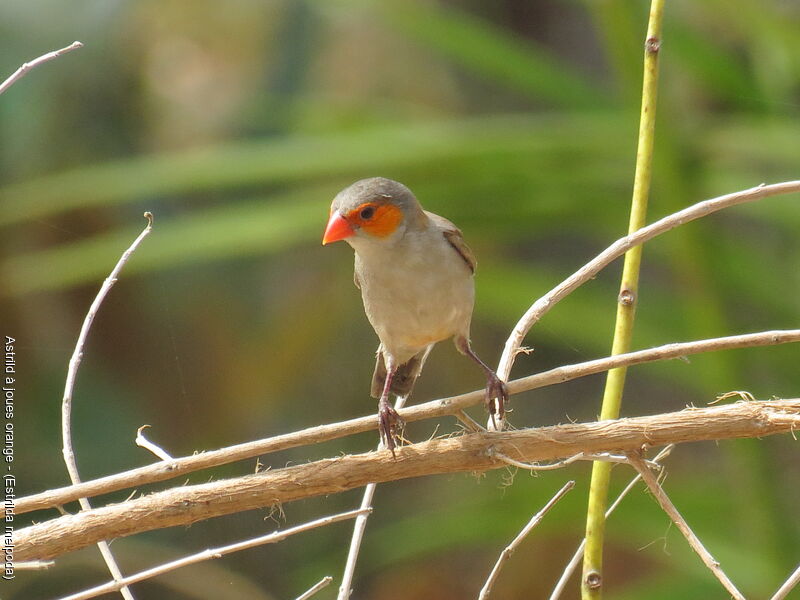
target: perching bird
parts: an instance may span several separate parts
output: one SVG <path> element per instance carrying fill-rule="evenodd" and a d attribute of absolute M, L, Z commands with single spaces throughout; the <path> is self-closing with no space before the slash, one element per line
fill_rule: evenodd
<path fill-rule="evenodd" d="M 458 350 L 480 365 L 487 377 L 486 396 L 487 406 L 493 421 L 496 410 L 501 420 L 508 395 L 504 382 L 472 350 L 470 344 L 470 326 L 474 303 L 474 283 L 475 259 L 456 226 L 446 219 L 424 210 L 412 192 L 403 184 L 389 179 L 377 177 L 358 181 L 340 192 L 333 200 L 329 219 L 322 241 L 323 245 L 341 240 L 347 241 L 355 251 L 355 284 L 361 291 L 365 312 L 380 341 L 371 392 L 379 401 L 379 428 L 385 444 L 394 454 L 395 438 L 402 421 L 389 402 L 389 394 L 408 395 L 413 387 L 428 353 L 435 343 L 452 337 Z"/>

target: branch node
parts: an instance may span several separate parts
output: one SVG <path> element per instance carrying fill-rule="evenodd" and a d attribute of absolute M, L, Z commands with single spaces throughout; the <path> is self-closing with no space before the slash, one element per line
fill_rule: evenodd
<path fill-rule="evenodd" d="M 636 295 L 634 291 L 626 288 L 619 293 L 618 300 L 619 303 L 624 306 L 631 306 L 635 303 L 636 299 Z"/>
<path fill-rule="evenodd" d="M 602 577 L 600 573 L 596 571 L 592 571 L 586 574 L 585 580 L 586 586 L 590 589 L 594 590 L 599 589 L 602 585 Z"/>

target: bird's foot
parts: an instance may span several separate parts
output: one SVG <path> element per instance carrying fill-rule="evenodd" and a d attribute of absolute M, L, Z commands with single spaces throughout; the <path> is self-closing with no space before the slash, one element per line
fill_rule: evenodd
<path fill-rule="evenodd" d="M 486 402 L 487 410 L 490 416 L 491 423 L 493 431 L 500 431 L 503 427 L 504 417 L 509 394 L 505 383 L 493 372 L 487 373 L 486 398 Z"/>
<path fill-rule="evenodd" d="M 390 404 L 387 399 L 382 398 L 379 402 L 379 427 L 381 439 L 386 448 L 390 450 L 395 457 L 396 440 L 400 440 L 400 435 L 405 423 L 394 408 Z"/>

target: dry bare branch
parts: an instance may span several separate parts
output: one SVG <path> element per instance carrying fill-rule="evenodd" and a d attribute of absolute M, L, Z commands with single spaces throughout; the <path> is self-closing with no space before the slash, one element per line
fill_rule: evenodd
<path fill-rule="evenodd" d="M 629 457 L 630 463 L 640 475 L 659 504 L 683 534 L 694 551 L 700 556 L 704 563 L 725 588 L 732 597 L 737 600 L 745 600 L 744 596 L 738 590 L 733 583 L 722 570 L 719 564 L 707 550 L 671 501 L 657 480 L 656 476 L 652 473 L 638 452 L 630 452 Z"/>
<path fill-rule="evenodd" d="M 548 600 L 558 600 L 566 587 L 568 581 L 581 561 L 586 543 L 585 537 L 579 545 L 570 561 L 567 565 Z M 605 514 L 606 520 L 613 513 L 622 501 L 638 482 L 642 478 L 638 473 L 626 486 L 617 497 L 607 510 Z M 674 444 L 670 444 L 658 453 L 651 461 L 660 466 L 660 462 L 669 456 L 674 448 Z"/>
<path fill-rule="evenodd" d="M 31 61 L 24 63 L 10 76 L 0 85 L 0 94 L 5 92 L 20 79 L 30 71 L 38 66 L 61 56 L 73 50 L 83 47 L 82 42 L 76 41 L 68 46 L 45 54 Z"/>
<path fill-rule="evenodd" d="M 339 588 L 337 598 L 340 600 L 345 600 L 349 599 L 352 592 L 352 585 L 355 569 L 368 519 L 369 513 L 366 513 L 356 518 L 343 574 L 342 582 Z M 363 509 L 371 507 L 377 483 L 369 483 L 365 488 L 360 506 Z M 383 449 L 381 441 L 378 449 Z"/>
<path fill-rule="evenodd" d="M 54 561 L 34 561 L 18 562 L 14 561 L 13 566 L 15 571 L 20 570 L 44 570 L 48 569 L 54 565 Z"/>
<path fill-rule="evenodd" d="M 313 529 L 356 517 L 364 513 L 364 510 L 354 510 L 314 520 L 282 531 L 278 530 L 272 533 L 221 547 L 213 548 L 160 565 L 123 578 L 121 581 L 114 581 L 61 598 L 60 600 L 85 600 L 116 591 L 123 585 L 127 585 L 149 579 L 180 568 L 208 560 L 220 558 L 225 555 L 263 545 L 279 542 L 291 536 Z M 330 582 L 330 580 L 320 587 L 315 586 L 303 594 L 300 598 L 308 598 L 310 590 L 319 590 Z"/>
<path fill-rule="evenodd" d="M 344 570 L 341 584 L 338 591 L 337 600 L 348 600 L 352 592 L 352 583 L 359 554 L 368 518 L 370 513 L 364 513 L 356 518 Z M 362 510 L 371 507 L 376 487 L 376 483 L 370 483 L 365 487 L 360 506 Z M 404 405 L 408 396 L 397 396 L 394 408 L 399 411 Z M 382 440 L 380 440 L 377 447 L 377 451 L 385 448 Z"/>
<path fill-rule="evenodd" d="M 331 576 L 326 576 L 311 588 L 298 597 L 296 600 L 306 600 L 331 583 L 333 579 Z"/>
<path fill-rule="evenodd" d="M 800 192 L 800 180 L 767 185 L 763 184 L 746 190 L 736 192 L 700 202 L 663 218 L 624 237 L 619 239 L 572 275 L 539 299 L 529 308 L 514 328 L 505 345 L 497 371 L 500 378 L 507 382 L 516 356 L 521 352 L 523 340 L 532 326 L 557 303 L 581 285 L 592 278 L 601 270 L 630 249 L 681 225 L 729 207 L 777 195 Z"/>
<path fill-rule="evenodd" d="M 157 463 L 75 485 L 50 490 L 17 499 L 16 514 L 63 505 L 80 497 L 90 497 L 166 480 L 192 472 L 291 448 L 323 442 L 376 429 L 376 420 L 374 414 L 333 424 L 322 425 L 295 432 Z M 683 343 L 674 343 L 650 349 L 560 367 L 518 379 L 508 383 L 509 394 L 515 394 L 568 381 L 619 367 L 678 358 L 697 353 L 798 342 L 800 338 L 800 330 L 776 330 Z M 402 409 L 399 413 L 405 422 L 452 415 L 459 411 L 484 401 L 484 389 L 428 402 Z"/>
<path fill-rule="evenodd" d="M 486 600 L 490 595 L 502 568 L 516 549 L 529 533 L 542 519 L 547 512 L 568 492 L 574 487 L 576 481 L 568 481 L 548 502 L 539 512 L 534 515 L 531 519 L 519 533 L 501 553 L 478 596 L 478 600 Z"/>
<path fill-rule="evenodd" d="M 153 218 L 151 213 L 145 211 L 144 216 L 147 220 L 147 225 L 130 246 L 122 255 L 109 275 L 105 280 L 89 308 L 84 320 L 69 364 L 62 401 L 62 438 L 63 442 L 62 455 L 73 486 L 81 483 L 80 477 L 73 449 L 71 430 L 71 418 L 72 398 L 77 377 L 83 355 L 83 349 L 94 319 L 107 295 L 115 283 L 122 269 L 135 251 L 152 230 Z M 99 540 L 98 547 L 109 570 L 115 581 L 121 581 L 123 576 L 106 541 Z M 125 600 L 135 600 L 126 585 L 120 585 L 118 589 Z M 91 505 L 87 497 L 80 497 L 78 500 L 82 510 L 89 510 Z M 48 60 L 57 57 L 58 53 L 52 53 Z"/>
<path fill-rule="evenodd" d="M 174 488 L 117 504 L 65 516 L 17 530 L 13 539 L 18 560 L 49 559 L 95 542 L 160 528 L 188 524 L 213 517 L 321 495 L 337 493 L 375 483 L 443 473 L 479 471 L 505 467 L 506 463 L 491 456 L 493 450 L 519 460 L 533 462 L 569 457 L 579 453 L 632 452 L 644 447 L 703 440 L 719 440 L 744 437 L 758 437 L 791 431 L 800 427 L 800 399 L 746 402 L 704 408 L 689 408 L 676 412 L 650 416 L 491 433 L 477 433 L 438 439 L 402 447 L 394 460 L 389 450 L 344 456 L 278 469 L 274 469 L 237 478 Z"/>
<path fill-rule="evenodd" d="M 493 452 L 492 455 L 512 466 L 531 471 L 544 471 L 557 470 L 565 467 L 573 463 L 581 460 L 597 462 L 623 463 L 627 464 L 629 462 L 627 456 L 607 453 L 592 454 L 590 453 L 580 453 L 562 460 L 544 464 L 540 463 L 528 463 L 515 460 L 498 452 Z M 650 460 L 645 462 L 652 468 L 657 468 L 660 466 Z"/>
<path fill-rule="evenodd" d="M 800 583 L 800 566 L 799 566 L 781 586 L 771 598 L 770 600 L 784 600 L 790 591 Z"/>

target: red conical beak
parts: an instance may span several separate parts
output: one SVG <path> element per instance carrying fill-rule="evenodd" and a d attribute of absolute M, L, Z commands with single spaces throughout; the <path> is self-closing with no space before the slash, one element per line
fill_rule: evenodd
<path fill-rule="evenodd" d="M 337 211 L 332 213 L 323 236 L 322 244 L 324 245 L 341 240 L 345 239 L 355 233 L 354 229 L 346 219 Z"/>

